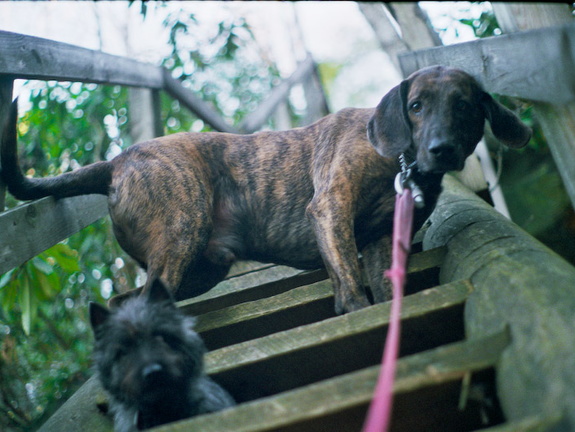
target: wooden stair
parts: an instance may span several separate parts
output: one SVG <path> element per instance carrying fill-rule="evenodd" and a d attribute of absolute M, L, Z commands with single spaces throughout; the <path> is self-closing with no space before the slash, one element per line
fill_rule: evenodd
<path fill-rule="evenodd" d="M 568 374 L 569 370 L 561 367 L 546 369 L 547 381 L 532 373 L 542 369 L 529 343 L 521 342 L 537 331 L 546 331 L 545 342 L 555 337 L 562 348 L 571 334 L 568 330 L 552 333 L 543 319 L 525 316 L 524 308 L 533 306 L 533 316 L 547 307 L 546 298 L 534 298 L 541 306 L 531 305 L 531 292 L 541 286 L 530 273 L 536 266 L 547 270 L 546 278 L 564 294 L 563 304 L 574 300 L 567 295 L 575 271 L 496 215 L 470 194 L 451 184 L 444 195 L 450 206 L 439 204 L 436 218 L 424 239 L 425 251 L 418 250 L 411 256 L 402 315 L 402 336 L 396 383 L 391 432 L 443 431 L 534 432 L 571 430 L 569 415 L 557 405 L 525 411 L 523 403 L 533 398 L 521 390 L 535 388 L 541 400 L 555 395 L 550 389 L 561 388 L 567 408 L 570 404 L 569 381 L 550 374 Z M 360 431 L 375 385 L 390 315 L 390 303 L 379 304 L 342 316 L 334 316 L 332 287 L 324 270 L 302 271 L 280 266 L 245 263 L 235 267 L 228 279 L 204 295 L 178 303 L 184 312 L 197 317 L 196 330 L 202 335 L 210 352 L 206 356 L 206 371 L 236 398 L 238 406 L 218 413 L 205 415 L 158 427 L 157 431 L 264 432 Z M 40 432 L 112 431 L 112 422 L 106 414 L 106 396 L 93 377 L 44 424 Z M 569 364 L 556 349 L 546 352 L 558 364 Z M 520 253 L 532 260 L 527 268 L 517 258 L 505 258 Z M 512 304 L 516 296 L 524 302 L 520 309 Z M 510 291 L 500 300 L 491 300 L 503 290 Z M 546 387 L 533 387 L 533 381 L 542 381 Z M 502 268 L 507 272 L 502 280 L 497 272 Z M 504 308 L 499 304 L 510 301 Z"/>

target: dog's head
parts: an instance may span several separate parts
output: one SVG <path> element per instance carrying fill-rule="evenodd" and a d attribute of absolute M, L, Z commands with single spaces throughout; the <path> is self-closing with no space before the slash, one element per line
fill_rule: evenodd
<path fill-rule="evenodd" d="M 492 131 L 496 138 L 509 147 L 518 148 L 525 146 L 531 137 L 531 130 L 520 121 L 515 114 L 500 104 L 484 91 L 474 78 L 461 70 L 439 66 L 433 66 L 417 71 L 394 88 L 381 100 L 368 124 L 368 138 L 381 156 L 388 157 L 395 157 L 404 152 L 410 160 L 416 160 L 420 171 L 424 173 L 442 173 L 452 170 L 462 170 L 465 160 L 473 151 L 483 135 L 485 119 L 489 120 Z"/>
<path fill-rule="evenodd" d="M 188 384 L 203 374 L 203 356 L 206 350 L 202 340 L 193 329 L 194 319 L 181 313 L 175 305 L 170 294 L 159 280 L 155 280 L 146 291 L 139 296 L 127 299 L 118 308 L 110 310 L 96 303 L 90 303 L 90 321 L 95 337 L 94 359 L 102 384 L 115 399 L 130 407 L 143 410 L 148 407 L 161 406 L 163 402 L 175 405 L 173 395 L 178 393 L 181 400 L 186 393 Z"/>

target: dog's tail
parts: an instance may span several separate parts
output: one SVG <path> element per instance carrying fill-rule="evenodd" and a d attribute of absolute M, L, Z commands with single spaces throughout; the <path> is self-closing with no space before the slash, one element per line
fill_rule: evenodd
<path fill-rule="evenodd" d="M 111 162 L 98 162 L 65 174 L 48 178 L 29 178 L 23 175 L 18 163 L 17 144 L 17 98 L 11 105 L 7 123 L 3 131 L 0 147 L 0 159 L 1 165 L 0 176 L 11 194 L 19 200 L 29 200 L 36 199 L 51 195 L 60 198 L 89 194 L 100 194 L 107 195 L 111 181 L 113 168 Z"/>

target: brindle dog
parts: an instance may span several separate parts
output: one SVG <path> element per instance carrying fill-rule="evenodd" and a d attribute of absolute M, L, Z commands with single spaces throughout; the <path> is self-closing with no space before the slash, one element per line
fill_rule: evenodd
<path fill-rule="evenodd" d="M 509 147 L 522 147 L 530 140 L 531 132 L 514 114 L 492 99 L 470 75 L 459 70 L 437 66 L 415 72 L 386 95 L 375 109 L 344 109 L 309 126 L 285 131 L 238 135 L 222 133 L 179 133 L 132 146 L 111 161 L 99 162 L 53 178 L 25 178 L 18 167 L 16 145 L 16 106 L 2 140 L 2 178 L 15 198 L 26 200 L 52 195 L 58 198 L 94 193 L 107 195 L 115 234 L 121 246 L 147 270 L 149 282 L 161 277 L 178 300 L 201 294 L 222 280 L 235 260 L 246 259 L 283 264 L 303 269 L 326 267 L 334 287 L 336 312 L 341 313 L 357 310 L 370 304 L 361 280 L 358 251 L 363 255 L 374 300 L 379 303 L 390 297 L 381 273 L 389 265 L 389 248 L 395 192 L 393 182 L 399 169 L 398 158 L 400 153 L 417 162 L 415 179 L 425 195 L 426 208 L 416 210 L 414 229 L 418 229 L 434 208 L 444 172 L 461 169 L 483 134 L 485 119 L 489 121 L 494 135 Z"/>

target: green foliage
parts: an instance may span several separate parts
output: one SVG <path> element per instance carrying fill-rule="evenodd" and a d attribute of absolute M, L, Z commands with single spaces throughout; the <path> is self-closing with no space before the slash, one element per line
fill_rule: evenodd
<path fill-rule="evenodd" d="M 278 69 L 267 58 L 254 41 L 252 32 L 243 18 L 230 15 L 217 24 L 207 25 L 197 19 L 195 15 L 181 10 L 168 14 L 163 24 L 170 29 L 169 43 L 172 48 L 171 54 L 161 64 L 171 70 L 173 76 L 181 80 L 183 84 L 211 105 L 233 124 L 237 124 L 249 113 L 256 109 L 272 87 L 280 82 Z M 184 127 L 171 119 L 172 115 L 181 111 L 178 102 L 172 102 L 166 114 L 167 131 L 171 132 L 178 127 Z M 188 120 L 185 124 L 196 131 L 202 130 L 201 123 Z"/>

